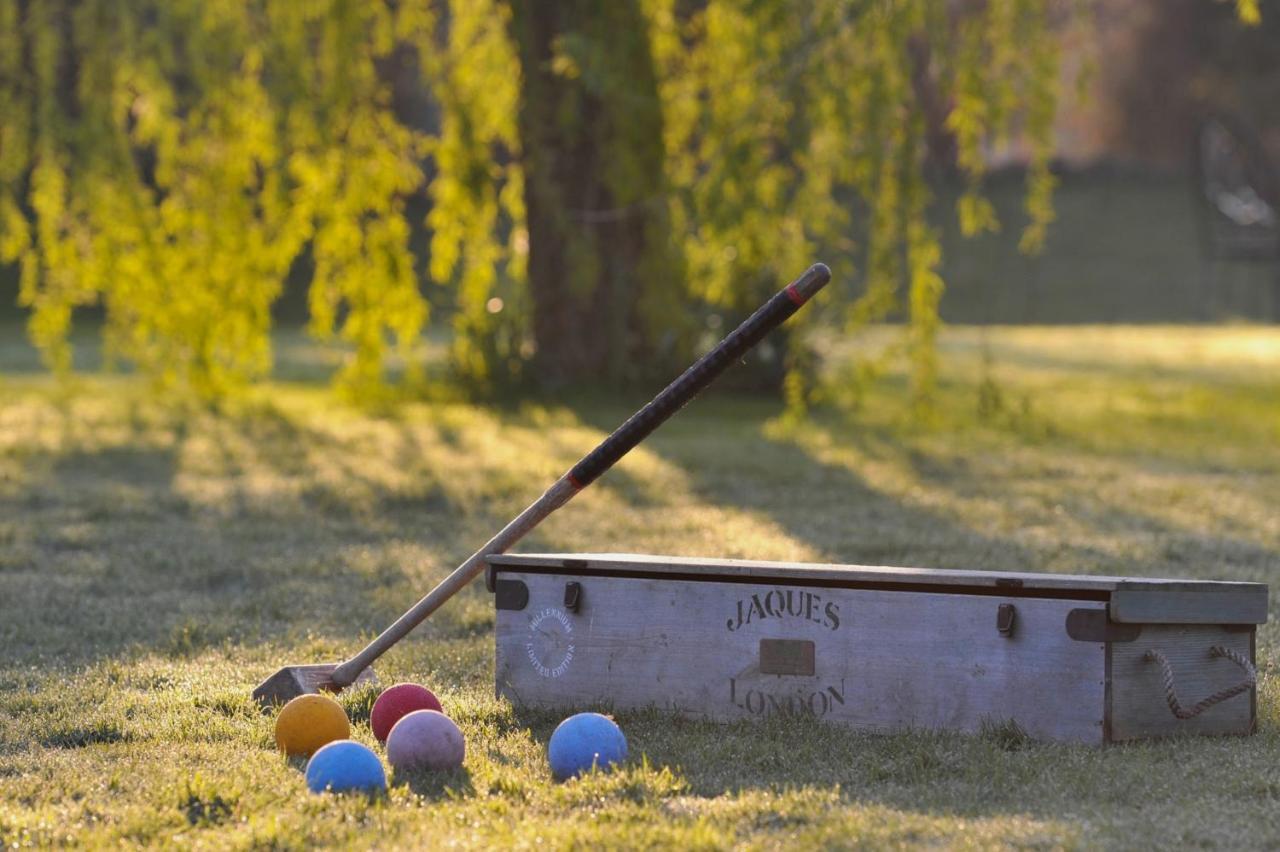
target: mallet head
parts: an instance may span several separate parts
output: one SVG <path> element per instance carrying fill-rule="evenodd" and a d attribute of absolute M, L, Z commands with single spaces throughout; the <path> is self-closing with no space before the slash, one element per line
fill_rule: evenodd
<path fill-rule="evenodd" d="M 345 688 L 334 681 L 333 674 L 341 663 L 287 666 L 279 670 L 265 680 L 254 689 L 252 696 L 262 707 L 286 703 L 299 695 L 323 692 L 338 692 Z M 359 685 L 376 682 L 376 677 L 371 667 L 360 672 L 351 685 Z"/>

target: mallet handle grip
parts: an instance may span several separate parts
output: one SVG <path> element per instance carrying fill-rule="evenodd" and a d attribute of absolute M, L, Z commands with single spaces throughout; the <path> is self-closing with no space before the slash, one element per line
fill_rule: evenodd
<path fill-rule="evenodd" d="M 769 333 L 797 311 L 811 296 L 828 283 L 831 271 L 823 264 L 815 264 L 794 282 L 776 294 L 713 349 L 695 363 L 574 466 L 568 476 L 582 487 L 590 484 L 719 376 L 728 365 L 739 359 Z"/>
<path fill-rule="evenodd" d="M 830 270 L 819 262 L 777 294 L 601 443 L 459 567 L 354 657 L 338 666 L 333 673 L 333 682 L 340 687 L 348 686 L 366 668 L 484 570 L 488 555 L 503 553 L 557 509 L 564 505 L 579 491 L 589 485 L 712 382 L 732 363 L 740 358 L 770 332 L 791 316 L 830 280 Z"/>

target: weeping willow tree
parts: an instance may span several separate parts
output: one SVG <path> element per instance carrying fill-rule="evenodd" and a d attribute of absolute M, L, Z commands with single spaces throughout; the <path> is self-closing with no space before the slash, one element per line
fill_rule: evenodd
<path fill-rule="evenodd" d="M 904 312 L 916 394 L 927 399 L 935 379 L 934 345 L 942 290 L 940 241 L 926 218 L 932 199 L 924 175 L 931 100 L 946 103 L 945 128 L 955 139 L 955 163 L 968 185 L 956 209 L 965 233 L 972 235 L 1000 226 L 980 187 L 990 145 L 1006 144 L 1017 131 L 1030 146 L 1024 246 L 1035 251 L 1052 216 L 1050 160 L 1060 61 L 1047 0 L 996 0 L 959 4 L 917 0 L 877 3 L 817 2 L 798 13 L 790 7 L 728 1 L 710 3 L 697 14 L 681 16 L 678 3 L 654 4 L 655 52 L 661 64 L 675 214 L 693 292 L 709 302 L 743 309 L 816 254 L 833 257 L 838 280 L 854 280 L 854 241 L 862 240 L 861 294 L 845 298 L 844 321 L 853 327 Z"/>
<path fill-rule="evenodd" d="M 305 248 L 315 259 L 310 298 L 313 330 L 322 336 L 337 332 L 355 348 L 342 380 L 356 383 L 377 376 L 389 336 L 403 346 L 415 340 L 427 316 L 407 247 L 403 199 L 421 184 L 421 140 L 393 117 L 377 64 L 395 48 L 397 20 L 385 6 L 359 3 L 71 2 L 1 0 L 0 5 L 0 252 L 21 265 L 20 300 L 31 308 L 30 334 L 53 367 L 64 371 L 69 364 L 68 327 L 75 308 L 100 302 L 105 308 L 107 347 L 162 381 L 187 383 L 203 396 L 220 396 L 269 369 L 270 309 L 291 266 Z"/>
<path fill-rule="evenodd" d="M 750 0 L 620 0 L 606 5 L 575 0 L 365 0 L 0 0 L 0 258 L 21 266 L 20 300 L 32 310 L 29 334 L 55 369 L 69 367 L 68 328 L 77 307 L 103 305 L 108 348 L 163 382 L 188 385 L 204 396 L 223 395 L 269 371 L 271 308 L 291 270 L 308 267 L 311 332 L 345 340 L 353 353 L 338 380 L 351 389 L 374 387 L 394 354 L 408 355 L 429 317 L 424 287 L 448 287 L 456 372 L 479 385 L 519 374 L 530 364 L 553 378 L 628 378 L 643 364 L 687 355 L 696 340 L 691 304 L 742 312 L 821 254 L 845 279 L 865 282 L 828 309 L 854 325 L 902 314 L 918 394 L 931 389 L 942 282 L 924 167 L 930 133 L 947 132 L 967 188 L 955 211 L 968 234 L 999 227 L 980 187 L 989 151 L 1017 137 L 1029 150 L 1024 247 L 1035 250 L 1052 218 L 1050 158 L 1060 65 L 1053 29 L 1059 5 L 1046 0 L 819 0 L 801 5 Z M 439 121 L 427 124 L 397 108 L 393 69 L 407 64 L 438 107 Z M 408 219 L 405 202 L 424 193 L 431 205 L 424 224 Z M 410 236 L 421 226 L 430 234 L 426 258 L 414 257 Z"/>

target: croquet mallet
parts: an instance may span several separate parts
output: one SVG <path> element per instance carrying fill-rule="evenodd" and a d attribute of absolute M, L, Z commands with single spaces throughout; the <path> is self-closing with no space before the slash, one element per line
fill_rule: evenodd
<path fill-rule="evenodd" d="M 342 663 L 285 666 L 255 688 L 252 696 L 263 705 L 285 702 L 299 695 L 323 690 L 333 692 L 372 679 L 371 664 L 485 569 L 487 556 L 503 553 L 557 509 L 590 484 L 719 376 L 723 371 L 798 310 L 830 280 L 830 270 L 819 262 L 772 298 L 601 443 L 416 604 L 352 658 Z"/>

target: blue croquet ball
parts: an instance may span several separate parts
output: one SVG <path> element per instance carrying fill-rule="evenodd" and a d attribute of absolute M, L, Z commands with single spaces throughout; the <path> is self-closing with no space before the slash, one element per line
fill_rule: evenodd
<path fill-rule="evenodd" d="M 553 775 L 558 779 L 563 780 L 589 770 L 594 766 L 606 771 L 627 758 L 627 741 L 619 727 L 609 717 L 596 713 L 580 713 L 563 720 L 554 731 L 548 746 L 548 756 Z"/>
<path fill-rule="evenodd" d="M 356 791 L 374 792 L 386 790 L 386 776 L 381 761 L 372 750 L 360 743 L 350 740 L 338 740 L 325 745 L 314 753 L 307 765 L 305 775 L 308 788 L 313 792 L 343 792 Z"/>

